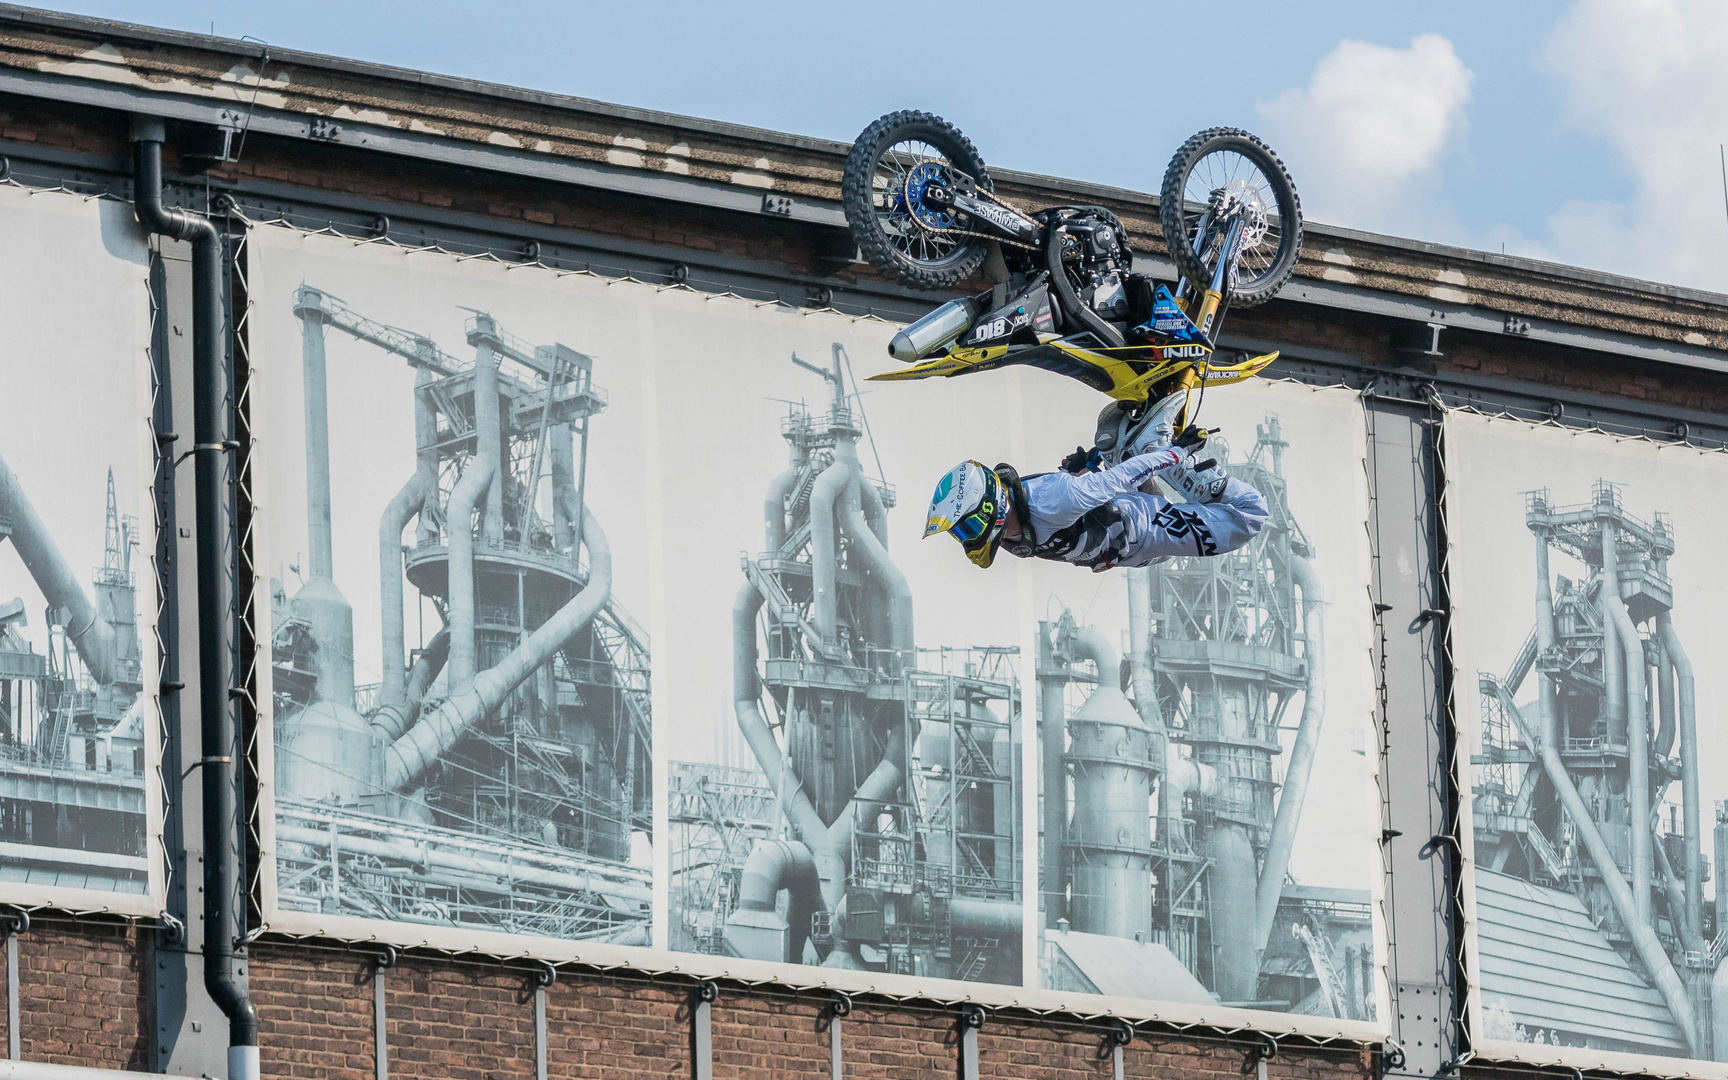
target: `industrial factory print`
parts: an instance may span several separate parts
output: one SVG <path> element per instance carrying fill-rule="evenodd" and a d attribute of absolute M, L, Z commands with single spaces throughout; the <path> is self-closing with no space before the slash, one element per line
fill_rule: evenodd
<path fill-rule="evenodd" d="M 1276 1030 L 1367 1035 L 1383 1022 L 1376 910 L 1380 877 L 1377 743 L 1373 734 L 1363 414 L 1352 392 L 1255 380 L 1190 401 L 1202 426 L 1220 429 L 1205 445 L 1230 476 L 1262 494 L 1268 518 L 1251 541 L 1227 555 L 1174 557 L 1148 566 L 1091 576 L 1051 562 L 1034 566 L 1036 687 L 1028 696 L 1039 759 L 1038 976 L 1043 988 L 1157 1003 L 1159 1017 L 1252 1024 Z M 1086 431 L 1101 405 L 1097 397 L 1048 377 L 1027 375 L 1025 472 L 1052 468 Z M 1246 1018 L 1225 1008 L 1286 1014 Z"/>
<path fill-rule="evenodd" d="M 0 265 L 0 308 L 8 333 L 0 360 L 0 593 L 0 904 L 26 906 L 46 904 L 147 916 L 161 911 L 159 738 L 156 555 L 157 532 L 150 490 L 153 468 L 149 255 L 128 204 L 50 192 L 33 194 L 0 183 L 0 227 L 8 250 Z"/>
<path fill-rule="evenodd" d="M 248 241 L 259 495 L 260 636 L 269 642 L 270 735 L 260 753 L 268 792 L 266 906 L 271 926 L 377 940 L 616 959 L 622 948 L 651 942 L 652 865 L 650 639 L 641 622 L 649 598 L 640 367 L 635 316 L 602 281 L 260 226 Z"/>
<path fill-rule="evenodd" d="M 897 326 L 822 312 L 668 292 L 653 324 L 665 616 L 657 633 L 656 704 L 668 762 L 669 946 L 706 957 L 687 968 L 836 986 L 917 988 L 914 979 L 947 980 L 945 993 L 987 998 L 990 985 L 1024 985 L 1027 931 L 1022 701 L 1031 671 L 1022 648 L 1024 566 L 1010 557 L 982 570 L 948 537 L 922 538 L 931 491 L 956 460 L 1008 460 L 1018 425 L 1014 379 L 881 387 L 861 380 L 890 362 L 885 349 Z"/>
<path fill-rule="evenodd" d="M 1727 889 L 1721 884 L 1728 836 L 1722 807 L 1728 798 L 1727 655 L 1728 572 L 1722 566 L 1722 537 L 1728 533 L 1728 455 L 1454 412 L 1445 428 L 1453 645 L 1466 835 L 1471 1044 L 1487 1056 L 1583 1068 L 1722 1076 L 1728 1057 Z"/>

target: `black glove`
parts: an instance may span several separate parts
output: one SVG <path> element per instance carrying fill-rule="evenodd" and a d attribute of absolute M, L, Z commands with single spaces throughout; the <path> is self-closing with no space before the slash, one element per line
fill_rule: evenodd
<path fill-rule="evenodd" d="M 1207 429 L 1195 425 L 1191 425 L 1177 435 L 1172 444 L 1174 448 L 1184 450 L 1201 445 L 1212 435 L 1222 429 L 1217 428 Z"/>
<path fill-rule="evenodd" d="M 1075 451 L 1062 459 L 1060 466 L 1063 470 L 1076 475 L 1085 472 L 1095 470 L 1095 461 L 1099 456 L 1095 450 L 1090 450 L 1078 446 Z"/>

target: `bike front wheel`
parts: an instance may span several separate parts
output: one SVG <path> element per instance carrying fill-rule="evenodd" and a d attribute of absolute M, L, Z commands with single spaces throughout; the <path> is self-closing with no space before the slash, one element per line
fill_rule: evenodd
<path fill-rule="evenodd" d="M 970 178 L 979 189 L 991 190 L 991 181 L 976 148 L 955 126 L 927 112 L 902 111 L 879 118 L 861 133 L 848 156 L 843 177 L 843 206 L 863 258 L 889 279 L 920 290 L 950 288 L 974 274 L 988 249 L 984 238 L 961 230 L 951 210 L 922 201 L 924 190 L 934 187 L 952 190 L 956 171 Z"/>
<path fill-rule="evenodd" d="M 1199 289 L 1209 288 L 1214 279 L 1234 221 L 1242 222 L 1233 264 L 1229 272 L 1229 300 L 1236 307 L 1252 307 L 1273 298 L 1295 270 L 1302 242 L 1302 215 L 1294 183 L 1277 155 L 1260 138 L 1240 129 L 1216 128 L 1197 133 L 1184 143 L 1169 164 L 1161 189 L 1160 218 L 1167 249 L 1179 272 Z"/>

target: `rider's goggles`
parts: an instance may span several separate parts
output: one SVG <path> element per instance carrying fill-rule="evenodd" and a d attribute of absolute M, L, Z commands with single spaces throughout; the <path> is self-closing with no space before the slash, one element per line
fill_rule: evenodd
<path fill-rule="evenodd" d="M 963 543 L 971 542 L 981 537 L 991 528 L 995 521 L 995 507 L 991 501 L 985 501 L 978 509 L 963 517 L 953 525 L 949 531 L 958 540 Z"/>

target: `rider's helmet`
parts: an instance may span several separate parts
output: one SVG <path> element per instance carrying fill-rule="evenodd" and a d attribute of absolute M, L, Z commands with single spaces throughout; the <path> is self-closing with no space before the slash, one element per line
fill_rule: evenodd
<path fill-rule="evenodd" d="M 993 561 L 1006 523 L 1009 506 L 1006 488 L 994 471 L 975 461 L 966 461 L 956 466 L 939 481 L 930 504 L 924 537 L 947 531 L 959 541 L 971 561 L 981 567 L 989 567 Z"/>

